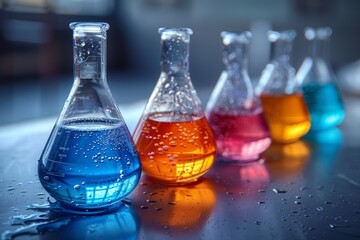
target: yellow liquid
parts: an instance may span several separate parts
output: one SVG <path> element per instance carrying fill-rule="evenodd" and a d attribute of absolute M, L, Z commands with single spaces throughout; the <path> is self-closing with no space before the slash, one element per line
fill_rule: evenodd
<path fill-rule="evenodd" d="M 263 108 L 265 115 L 267 121 L 270 129 L 272 139 L 275 141 L 284 143 L 296 141 L 304 135 L 309 131 L 311 125 L 309 112 L 308 111 L 304 100 L 301 94 L 296 93 L 291 95 L 270 95 L 264 94 L 260 96 L 262 103 Z"/>
<path fill-rule="evenodd" d="M 142 170 L 149 176 L 169 185 L 177 185 L 195 181 L 208 170 L 213 165 L 215 157 L 215 142 L 214 137 L 205 117 L 194 120 L 174 122 L 165 122 L 154 119 L 149 116 L 143 123 L 139 125 L 133 136 L 139 152 L 142 165 Z"/>

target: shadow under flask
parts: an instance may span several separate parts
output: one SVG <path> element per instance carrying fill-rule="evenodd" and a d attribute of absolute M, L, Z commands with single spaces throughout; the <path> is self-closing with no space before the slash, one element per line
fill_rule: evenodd
<path fill-rule="evenodd" d="M 292 42 L 296 35 L 295 31 L 289 30 L 280 32 L 269 31 L 268 38 L 272 45 L 272 57 L 271 62 L 267 65 L 263 71 L 256 89 L 256 94 L 260 96 L 266 119 L 270 129 L 272 140 L 277 142 L 286 143 L 296 141 L 308 132 L 310 128 L 310 116 L 299 85 L 295 78 L 295 70 L 290 63 L 290 55 L 292 47 Z"/>
<path fill-rule="evenodd" d="M 248 74 L 248 51 L 252 33 L 248 32 L 238 33 L 222 32 L 223 54 L 223 59 L 224 69 L 211 95 L 206 108 L 206 116 L 213 130 L 215 136 L 217 148 L 217 154 L 222 157 L 220 159 L 226 161 L 248 161 L 258 159 L 259 154 L 265 151 L 271 144 L 270 132 L 267 124 L 265 118 L 260 101 L 254 94 L 252 84 Z"/>
<path fill-rule="evenodd" d="M 185 28 L 160 28 L 159 32 L 161 36 L 161 74 L 153 92 L 149 99 L 142 116 L 134 132 L 134 139 L 139 152 L 143 171 L 149 176 L 167 185 L 178 185 L 196 181 L 201 175 L 205 174 L 213 164 L 215 156 L 215 140 L 211 129 L 204 115 L 200 101 L 192 84 L 188 69 L 190 35 L 193 30 Z"/>
<path fill-rule="evenodd" d="M 297 79 L 301 82 L 305 100 L 311 116 L 311 131 L 316 131 L 328 129 L 338 126 L 344 120 L 345 114 L 342 98 L 336 83 L 336 79 L 329 62 L 330 38 L 332 31 L 330 27 L 325 27 L 321 28 L 305 28 L 305 36 L 309 49 L 308 55 L 303 62 L 297 74 Z"/>
<path fill-rule="evenodd" d="M 110 26 L 106 23 L 88 23 L 71 23 L 70 26 L 73 31 L 74 73 L 74 84 L 44 149 L 38 164 L 38 171 L 40 182 L 49 194 L 58 201 L 65 211 L 80 214 L 93 214 L 107 212 L 117 209 L 121 204 L 121 199 L 132 191 L 138 183 L 141 173 L 140 159 L 130 133 L 112 96 L 106 80 L 106 32 Z"/>

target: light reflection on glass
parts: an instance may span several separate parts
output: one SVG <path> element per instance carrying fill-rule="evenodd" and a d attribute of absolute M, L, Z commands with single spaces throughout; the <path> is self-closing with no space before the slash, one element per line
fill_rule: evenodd
<path fill-rule="evenodd" d="M 129 188 L 133 188 L 134 184 L 135 186 L 137 182 L 137 176 L 131 176 L 133 177 L 129 178 L 117 183 L 107 185 L 93 186 L 86 187 L 86 204 L 102 203 L 107 201 L 111 201 L 117 199 L 118 195 L 126 195 Z"/>

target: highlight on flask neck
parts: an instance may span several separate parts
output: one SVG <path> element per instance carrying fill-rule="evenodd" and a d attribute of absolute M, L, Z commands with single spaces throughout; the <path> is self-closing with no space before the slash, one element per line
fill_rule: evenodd
<path fill-rule="evenodd" d="M 168 73 L 168 74 L 181 72 L 186 73 L 188 72 L 189 58 L 189 50 L 190 36 L 194 32 L 188 28 L 160 28 L 159 32 L 161 36 L 161 61 L 162 71 Z"/>

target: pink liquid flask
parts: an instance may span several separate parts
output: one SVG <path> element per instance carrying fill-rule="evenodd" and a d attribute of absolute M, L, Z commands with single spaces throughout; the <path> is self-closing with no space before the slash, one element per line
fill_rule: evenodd
<path fill-rule="evenodd" d="M 206 115 L 215 135 L 218 156 L 224 161 L 238 161 L 243 162 L 256 160 L 260 153 L 264 152 L 271 144 L 270 132 L 264 116 L 260 101 L 253 93 L 253 88 L 247 72 L 247 65 L 248 59 L 247 54 L 251 36 L 251 32 L 244 32 L 239 34 L 226 32 L 222 32 L 223 50 L 223 58 L 224 70 L 221 75 L 219 80 L 212 93 L 206 108 Z"/>

